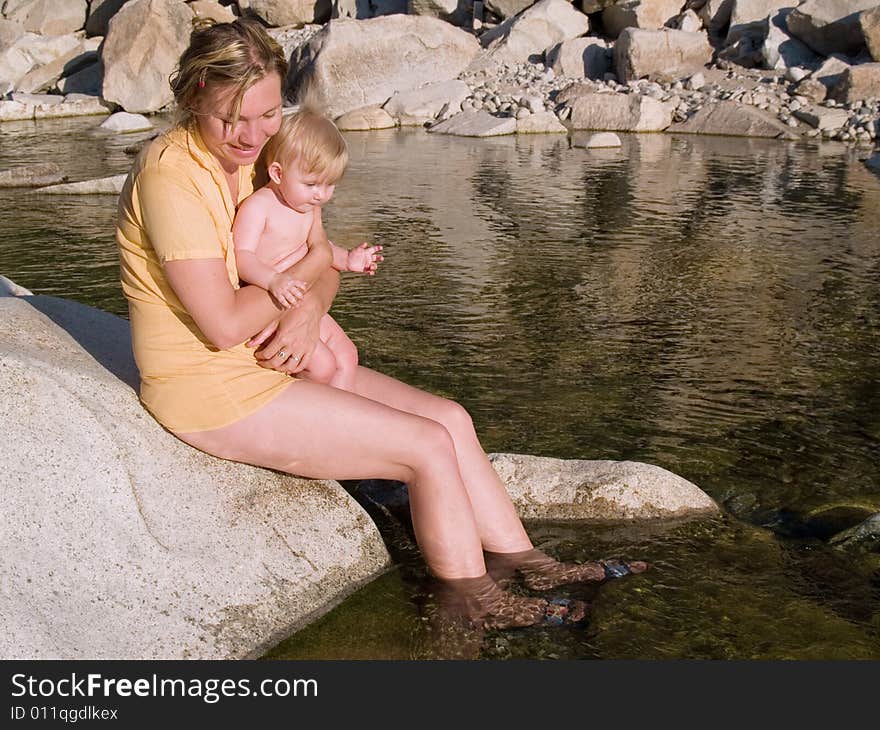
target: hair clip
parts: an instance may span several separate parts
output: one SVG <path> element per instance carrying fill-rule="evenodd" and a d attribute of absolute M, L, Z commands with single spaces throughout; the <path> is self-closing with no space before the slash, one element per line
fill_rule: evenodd
<path fill-rule="evenodd" d="M 198 87 L 201 89 L 205 88 L 205 83 L 206 69 L 203 69 L 199 77 L 198 83 Z"/>

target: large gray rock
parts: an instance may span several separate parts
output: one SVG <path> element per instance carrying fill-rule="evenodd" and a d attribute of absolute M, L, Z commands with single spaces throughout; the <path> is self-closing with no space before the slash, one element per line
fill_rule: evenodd
<path fill-rule="evenodd" d="M 428 83 L 453 79 L 462 72 L 479 52 L 479 42 L 471 35 L 437 18 L 417 16 L 391 15 L 363 20 L 339 19 L 328 24 L 293 56 L 289 78 L 290 86 L 294 93 L 305 83 L 323 100 L 331 116 L 335 117 L 356 109 L 386 102 L 394 93 L 415 89 Z"/>
<path fill-rule="evenodd" d="M 790 34 L 787 27 L 787 11 L 782 11 L 768 21 L 766 34 L 763 38 L 760 50 L 762 66 L 771 69 L 780 69 L 796 67 L 803 67 L 814 68 L 821 64 L 821 58 L 816 54 L 805 44 Z"/>
<path fill-rule="evenodd" d="M 448 80 L 429 84 L 414 90 L 394 94 L 384 105 L 384 110 L 402 126 L 422 126 L 426 123 L 435 120 L 444 109 L 453 114 L 460 112 L 462 102 L 471 94 L 470 89 L 464 82 L 457 80 Z"/>
<path fill-rule="evenodd" d="M 703 20 L 704 26 L 712 36 L 719 36 L 730 21 L 732 12 L 733 5 L 735 0 L 708 0 L 697 10 L 699 17 Z"/>
<path fill-rule="evenodd" d="M 843 72 L 840 78 L 830 91 L 829 96 L 834 99 L 841 102 L 851 102 L 868 99 L 880 99 L 880 63 L 874 62 L 850 66 Z"/>
<path fill-rule="evenodd" d="M 171 102 L 173 98 L 168 80 L 189 41 L 193 16 L 188 6 L 179 0 L 130 0 L 111 19 L 101 52 L 101 59 L 104 69 L 102 95 L 106 100 L 120 105 L 124 110 L 135 113 L 148 113 L 157 111 Z"/>
<path fill-rule="evenodd" d="M 607 520 L 697 517 L 720 512 L 717 504 L 694 484 L 658 466 L 637 462 L 617 461 L 566 460 L 518 454 L 492 454 L 490 458 L 496 471 L 504 483 L 521 517 L 525 519 L 584 519 Z"/>
<path fill-rule="evenodd" d="M 643 30 L 632 28 L 625 28 L 614 45 L 613 58 L 615 73 L 622 84 L 656 73 L 661 73 L 673 76 L 688 76 L 703 69 L 711 60 L 713 52 L 706 33 L 690 33 L 667 28 L 656 30 Z"/>
<path fill-rule="evenodd" d="M 473 16 L 473 0 L 407 0 L 407 12 L 412 15 L 419 15 L 439 18 L 458 26 L 467 26 L 471 23 Z"/>
<path fill-rule="evenodd" d="M 67 179 L 60 166 L 52 162 L 45 163 L 35 163 L 17 167 L 0 170 L 0 188 L 21 187 L 38 187 L 60 183 Z"/>
<path fill-rule="evenodd" d="M 85 29 L 88 36 L 105 36 L 107 32 L 110 20 L 128 0 L 91 0 L 89 14 L 85 25 Z"/>
<path fill-rule="evenodd" d="M 139 114 L 133 114 L 126 112 L 118 112 L 108 117 L 100 126 L 100 128 L 110 132 L 123 133 L 129 133 L 143 131 L 153 129 L 153 125 L 147 117 Z"/>
<path fill-rule="evenodd" d="M 66 94 L 77 93 L 98 96 L 101 94 L 103 83 L 103 66 L 99 59 L 95 62 L 82 68 L 59 80 L 57 86 L 60 92 Z"/>
<path fill-rule="evenodd" d="M 856 55 L 865 44 L 859 20 L 859 12 L 876 7 L 879 0 L 807 0 L 792 11 L 788 18 L 788 26 L 790 33 L 801 40 L 818 53 L 827 56 L 837 53 L 848 55 Z"/>
<path fill-rule="evenodd" d="M 516 133 L 517 121 L 514 117 L 496 117 L 485 111 L 467 111 L 456 115 L 431 127 L 428 131 L 432 133 L 471 137 L 480 137 L 499 136 Z"/>
<path fill-rule="evenodd" d="M 5 3 L 5 17 L 18 21 L 22 24 L 25 30 L 47 36 L 63 35 L 83 29 L 86 20 L 87 8 L 87 0 L 18 0 Z"/>
<path fill-rule="evenodd" d="M 38 188 L 37 192 L 62 195 L 85 195 L 100 194 L 119 195 L 127 178 L 127 174 L 121 174 L 101 178 Z"/>
<path fill-rule="evenodd" d="M 85 39 L 75 47 L 46 64 L 38 66 L 32 69 L 16 83 L 16 90 L 26 93 L 32 93 L 49 90 L 54 87 L 63 75 L 82 68 L 86 64 L 86 59 L 92 61 L 97 60 L 96 45 L 89 39 Z"/>
<path fill-rule="evenodd" d="M 216 0 L 196 0 L 189 2 L 190 8 L 196 18 L 210 20 L 219 23 L 234 21 L 236 17 L 229 6 L 220 5 Z"/>
<path fill-rule="evenodd" d="M 217 659 L 255 657 L 384 569 L 390 559 L 370 518 L 336 482 L 305 480 L 207 456 L 172 437 L 143 410 L 133 388 L 137 380 L 126 321 L 77 303 L 41 297 L 0 297 L 0 416 L 6 437 L 0 440 L 0 462 L 4 476 L 0 499 L 4 527 L 0 534 L 3 590 L 0 594 L 0 656 L 9 659 Z"/>
<path fill-rule="evenodd" d="M 379 106 L 372 106 L 348 112 L 336 118 L 335 124 L 341 131 L 365 131 L 391 128 L 397 126 L 395 119 Z"/>
<path fill-rule="evenodd" d="M 493 13 L 503 20 L 511 18 L 532 5 L 535 0 L 485 0 L 484 7 Z"/>
<path fill-rule="evenodd" d="M 866 46 L 874 61 L 880 61 L 880 4 L 878 7 L 861 12 L 859 20 L 861 32 L 865 40 Z"/>
<path fill-rule="evenodd" d="M 567 128 L 562 124 L 554 113 L 549 111 L 542 111 L 517 119 L 516 122 L 516 134 L 537 134 L 560 133 L 567 133 Z"/>
<path fill-rule="evenodd" d="M 611 47 L 600 39 L 583 37 L 565 41 L 555 46 L 546 53 L 546 65 L 551 68 L 557 76 L 577 78 L 603 79 L 605 74 L 611 70 Z"/>
<path fill-rule="evenodd" d="M 859 524 L 835 535 L 828 541 L 837 548 L 852 549 L 869 548 L 880 543 L 880 512 L 871 516 Z"/>
<path fill-rule="evenodd" d="M 33 295 L 31 291 L 2 275 L 0 275 L 0 297 L 5 296 L 28 296 Z"/>
<path fill-rule="evenodd" d="M 763 39 L 767 36 L 769 21 L 783 8 L 792 8 L 798 0 L 735 0 L 731 8 L 730 24 L 726 40 L 726 44 L 732 44 L 745 35 L 757 36 Z"/>
<path fill-rule="evenodd" d="M 259 18 L 271 26 L 302 25 L 313 23 L 323 23 L 330 19 L 332 7 L 332 0 L 248 0 L 247 4 L 242 9 L 245 13 Z"/>
<path fill-rule="evenodd" d="M 26 31 L 20 22 L 0 17 L 0 54 L 4 53 L 14 42 L 24 35 Z"/>
<path fill-rule="evenodd" d="M 543 56 L 545 51 L 562 42 L 586 34 L 589 30 L 589 19 L 565 0 L 540 0 L 520 14 L 505 21 L 482 35 L 480 41 L 483 46 L 496 61 L 507 63 L 519 63 L 527 61 L 536 56 Z"/>
<path fill-rule="evenodd" d="M 579 130 L 628 131 L 647 132 L 665 130 L 672 122 L 672 111 L 665 105 L 653 98 L 636 94 L 596 93 L 585 93 L 576 96 L 568 102 L 571 112 L 568 121 L 570 128 Z"/>
<path fill-rule="evenodd" d="M 81 38 L 71 34 L 59 36 L 45 37 L 29 32 L 25 32 L 14 40 L 4 51 L 0 52 L 0 94 L 4 94 L 15 88 L 22 78 L 32 70 L 45 65 L 81 46 Z"/>
<path fill-rule="evenodd" d="M 792 130 L 770 114 L 750 105 L 743 105 L 734 101 L 724 100 L 703 107 L 686 121 L 672 125 L 667 131 L 674 133 L 685 133 L 778 138 L 789 138 L 793 136 Z"/>
<path fill-rule="evenodd" d="M 683 5 L 683 0 L 619 0 L 615 4 L 606 6 L 602 13 L 602 21 L 606 34 L 613 38 L 617 38 L 624 28 L 658 29 L 664 27 L 667 22 L 679 15 Z"/>

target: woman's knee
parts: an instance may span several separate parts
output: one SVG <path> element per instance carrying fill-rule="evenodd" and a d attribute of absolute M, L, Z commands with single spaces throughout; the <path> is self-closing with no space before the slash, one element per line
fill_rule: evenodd
<path fill-rule="evenodd" d="M 410 445 L 411 457 L 408 466 L 417 473 L 422 470 L 435 468 L 442 462 L 454 462 L 456 458 L 454 441 L 452 436 L 444 424 L 428 418 L 416 417 L 416 424 L 412 430 Z"/>
<path fill-rule="evenodd" d="M 453 436 L 471 436 L 474 432 L 474 428 L 472 418 L 469 413 L 465 408 L 455 401 L 447 399 L 443 399 L 441 406 L 439 410 L 438 419 Z"/>

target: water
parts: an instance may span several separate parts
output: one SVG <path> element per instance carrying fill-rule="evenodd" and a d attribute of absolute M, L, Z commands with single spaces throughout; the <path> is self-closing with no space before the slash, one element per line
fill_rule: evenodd
<path fill-rule="evenodd" d="M 654 562 L 651 573 L 584 593 L 594 607 L 587 627 L 494 633 L 467 649 L 480 657 L 653 658 L 880 658 L 880 557 L 875 548 L 847 552 L 830 547 L 828 537 L 880 510 L 880 390 L 876 373 L 880 355 L 880 182 L 842 145 L 808 146 L 774 141 L 655 135 L 626 136 L 621 150 L 570 149 L 564 135 L 476 140 L 428 135 L 421 130 L 349 134 L 352 163 L 324 217 L 331 238 L 347 247 L 365 240 L 385 245 L 386 262 L 375 278 L 346 276 L 333 313 L 360 348 L 364 364 L 461 401 L 471 411 L 486 449 L 570 458 L 631 459 L 658 464 L 698 484 L 722 505 L 725 516 L 706 522 L 662 526 L 528 525 L 534 540 L 561 558 L 634 555 Z M 66 296 L 124 315 L 112 235 L 116 201 L 106 196 L 46 196 L 30 191 L 0 190 L 0 272 L 38 293 Z M 399 540 L 398 567 L 269 654 L 290 657 L 423 657 L 437 653 L 421 615 L 421 564 L 404 536 Z M 122 148 L 140 136 L 114 137 L 94 131 L 99 119 L 3 124 L 0 167 L 56 159 L 78 180 L 126 171 L 130 160 Z"/>

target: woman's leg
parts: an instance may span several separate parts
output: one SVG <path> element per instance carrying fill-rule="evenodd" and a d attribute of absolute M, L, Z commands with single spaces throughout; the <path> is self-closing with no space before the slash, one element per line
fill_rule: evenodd
<path fill-rule="evenodd" d="M 399 480 L 409 484 L 413 524 L 418 544 L 428 565 L 438 577 L 446 579 L 472 578 L 486 574 L 480 537 L 469 497 L 460 475 L 456 449 L 448 431 L 438 422 L 324 385 L 301 381 L 290 384 L 283 393 L 257 412 L 227 427 L 210 431 L 176 434 L 186 443 L 216 456 L 314 478 L 348 479 L 369 477 Z"/>
<path fill-rule="evenodd" d="M 364 367 L 358 367 L 354 383 L 354 392 L 398 410 L 418 415 L 441 423 L 452 436 L 460 474 L 469 496 L 483 549 L 501 553 L 512 553 L 531 549 L 532 545 L 506 490 L 479 442 L 469 415 L 463 407 L 453 401 L 436 396 Z"/>

